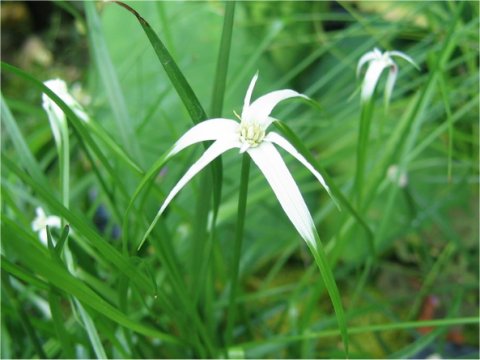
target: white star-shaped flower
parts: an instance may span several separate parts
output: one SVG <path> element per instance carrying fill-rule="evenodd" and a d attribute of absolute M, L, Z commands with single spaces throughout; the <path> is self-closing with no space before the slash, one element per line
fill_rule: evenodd
<path fill-rule="evenodd" d="M 377 48 L 373 48 L 375 49 L 363 55 L 360 59 L 357 66 L 357 76 L 358 78 L 361 68 L 368 62 L 368 67 L 362 85 L 361 94 L 361 98 L 363 102 L 369 101 L 372 96 L 380 76 L 385 69 L 390 68 L 390 69 L 385 88 L 385 101 L 387 105 L 389 102 L 397 76 L 398 70 L 397 64 L 393 61 L 392 57 L 399 57 L 410 63 L 418 69 L 418 67 L 411 57 L 399 51 L 387 51 L 383 53 Z"/>
<path fill-rule="evenodd" d="M 45 211 L 40 207 L 36 207 L 36 216 L 34 220 L 31 224 L 33 231 L 37 232 L 42 243 L 46 246 L 48 246 L 48 242 L 47 231 L 46 227 L 48 226 L 51 228 L 61 228 L 61 219 L 57 216 L 46 216 Z"/>
<path fill-rule="evenodd" d="M 274 107 L 281 101 L 295 97 L 307 97 L 295 91 L 287 89 L 270 92 L 250 103 L 251 97 L 258 75 L 256 73 L 249 86 L 245 98 L 240 122 L 231 119 L 217 118 L 204 121 L 198 124 L 186 132 L 174 145 L 167 158 L 172 157 L 190 145 L 204 141 L 215 141 L 191 167 L 174 187 L 168 195 L 160 209 L 157 217 L 161 215 L 175 196 L 198 172 L 223 153 L 234 148 L 240 149 L 240 153 L 246 152 L 261 171 L 267 180 L 286 214 L 302 238 L 316 249 L 314 222 L 296 183 L 275 146 L 279 146 L 289 153 L 305 166 L 318 180 L 329 193 L 329 189 L 321 175 L 295 148 L 289 141 L 274 131 L 267 132 L 268 126 L 275 120 L 270 115 Z"/>

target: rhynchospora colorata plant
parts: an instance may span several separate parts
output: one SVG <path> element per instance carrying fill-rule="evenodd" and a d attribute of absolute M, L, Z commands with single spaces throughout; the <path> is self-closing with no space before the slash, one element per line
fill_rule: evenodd
<path fill-rule="evenodd" d="M 330 195 L 330 190 L 322 176 L 286 138 L 273 131 L 267 131 L 268 127 L 276 120 L 270 115 L 275 106 L 283 100 L 297 97 L 308 99 L 308 97 L 293 90 L 287 89 L 273 91 L 262 96 L 251 102 L 252 95 L 258 76 L 258 72 L 252 79 L 246 93 L 239 122 L 233 119 L 219 118 L 205 120 L 187 131 L 173 146 L 166 156 L 165 161 L 191 145 L 205 141 L 215 141 L 187 171 L 169 193 L 143 238 L 142 243 L 146 240 L 159 218 L 176 195 L 194 176 L 216 158 L 225 152 L 232 149 L 239 149 L 239 154 L 247 154 L 258 167 L 271 187 L 285 213 L 299 234 L 311 250 L 319 266 L 329 290 L 335 310 L 340 319 L 344 317 L 337 289 L 330 270 L 326 262 L 324 251 L 320 242 L 314 222 L 297 185 L 275 145 L 281 147 L 306 167 L 317 179 Z M 342 335 L 346 340 L 346 326 L 340 321 Z"/>
<path fill-rule="evenodd" d="M 383 54 L 377 47 L 372 51 L 365 53 L 358 61 L 356 73 L 358 77 L 363 66 L 368 63 L 368 67 L 361 85 L 361 116 L 358 134 L 356 172 L 354 190 L 358 208 L 362 206 L 363 196 L 363 188 L 364 176 L 370 129 L 370 124 L 373 113 L 373 108 L 372 99 L 378 84 L 379 78 L 385 69 L 390 69 L 385 87 L 384 99 L 385 113 L 387 112 L 391 97 L 398 73 L 398 65 L 393 61 L 393 57 L 398 57 L 405 60 L 418 69 L 417 65 L 411 57 L 399 51 L 385 51 Z"/>
<path fill-rule="evenodd" d="M 274 131 L 267 132 L 267 128 L 275 119 L 269 116 L 273 109 L 280 101 L 295 97 L 308 98 L 295 91 L 286 89 L 271 92 L 250 103 L 251 97 L 258 75 L 255 75 L 248 88 L 239 122 L 234 120 L 221 118 L 205 120 L 188 131 L 177 141 L 169 152 L 167 158 L 172 157 L 187 147 L 199 142 L 211 140 L 215 141 L 191 167 L 169 193 L 159 211 L 158 215 L 162 214 L 168 205 L 180 190 L 200 171 L 218 156 L 231 149 L 238 148 L 240 154 L 246 152 L 252 159 L 262 172 L 267 180 L 286 214 L 302 238 L 311 246 L 315 248 L 316 244 L 314 233 L 315 226 L 309 211 L 295 182 L 274 144 L 282 148 L 293 156 L 307 168 L 318 180 L 323 187 L 329 192 L 329 188 L 321 175 L 295 148 L 289 141 Z"/>

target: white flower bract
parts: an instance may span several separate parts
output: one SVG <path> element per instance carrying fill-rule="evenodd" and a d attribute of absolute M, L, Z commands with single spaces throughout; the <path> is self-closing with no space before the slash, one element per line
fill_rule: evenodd
<path fill-rule="evenodd" d="M 46 246 L 48 245 L 47 226 L 51 228 L 61 228 L 61 219 L 57 216 L 47 216 L 44 210 L 40 207 L 36 207 L 36 216 L 31 225 L 33 231 L 37 232 L 42 243 Z"/>
<path fill-rule="evenodd" d="M 361 93 L 361 100 L 364 102 L 369 101 L 373 94 L 376 86 L 381 75 L 385 69 L 390 68 L 389 73 L 385 87 L 385 101 L 388 105 L 391 96 L 398 72 L 398 65 L 393 61 L 392 57 L 399 57 L 410 63 L 418 69 L 418 67 L 411 57 L 399 51 L 387 51 L 383 53 L 377 48 L 373 48 L 375 49 L 363 55 L 360 59 L 357 66 L 357 75 L 358 77 L 363 66 L 368 63 L 368 67 L 362 84 Z"/>
<path fill-rule="evenodd" d="M 297 185 L 275 145 L 280 147 L 293 156 L 307 168 L 330 194 L 329 189 L 322 176 L 295 148 L 289 141 L 276 132 L 271 131 L 267 133 L 267 128 L 274 120 L 270 115 L 274 107 L 281 101 L 295 97 L 307 97 L 295 91 L 287 89 L 270 92 L 251 102 L 251 96 L 259 74 L 255 74 L 248 88 L 239 122 L 231 119 L 218 118 L 206 120 L 189 129 L 174 145 L 167 155 L 168 159 L 192 144 L 207 141 L 215 141 L 187 171 L 169 193 L 161 207 L 157 216 L 161 215 L 175 196 L 195 175 L 221 154 L 231 149 L 236 148 L 240 149 L 240 153 L 246 152 L 262 172 L 277 198 L 282 208 L 302 238 L 316 249 L 314 222 Z"/>
<path fill-rule="evenodd" d="M 46 86 L 65 102 L 80 119 L 87 122 L 89 118 L 87 114 L 83 108 L 73 96 L 69 92 L 66 84 L 63 80 L 59 79 L 54 79 L 43 82 L 45 86 Z M 60 121 L 65 121 L 65 114 L 61 109 L 49 96 L 44 93 L 42 96 L 42 105 L 44 109 L 48 114 L 49 118 L 54 117 Z"/>

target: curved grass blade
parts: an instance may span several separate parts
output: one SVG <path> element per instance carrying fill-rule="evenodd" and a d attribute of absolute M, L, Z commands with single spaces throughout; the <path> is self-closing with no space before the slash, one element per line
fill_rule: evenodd
<path fill-rule="evenodd" d="M 119 1 L 114 1 L 115 3 L 124 8 L 136 17 L 149 40 L 158 58 L 171 82 L 188 112 L 194 124 L 197 124 L 202 121 L 207 119 L 207 115 L 194 92 L 176 63 L 160 39 L 147 21 L 136 11 L 128 5 Z M 221 191 L 222 169 L 221 159 L 220 157 L 211 164 L 213 183 L 213 212 L 217 213 L 220 203 Z"/>
<path fill-rule="evenodd" d="M 168 155 L 171 149 L 168 149 L 151 167 L 145 174 L 131 197 L 124 216 L 125 221 L 123 223 L 123 232 L 125 233 L 128 222 L 127 220 L 137 198 L 143 190 L 149 187 L 152 183 L 155 177 L 159 172 L 160 170 L 168 160 Z M 137 251 L 141 248 L 147 237 L 149 232 L 144 236 L 137 247 Z M 152 227 L 155 225 L 158 220 L 159 219 L 155 218 Z"/>
<path fill-rule="evenodd" d="M 218 59 L 215 77 L 210 114 L 212 118 L 221 117 L 222 114 L 223 102 L 225 94 L 225 89 L 230 52 L 235 8 L 235 1 L 230 1 L 225 4 L 225 15 Z"/>
<path fill-rule="evenodd" d="M 347 323 L 340 295 L 335 280 L 333 273 L 330 267 L 322 244 L 317 231 L 316 228 L 314 232 L 316 239 L 316 247 L 307 242 L 307 244 L 314 257 L 316 263 L 318 267 L 333 305 L 345 350 L 345 353 L 348 359 L 349 349 L 349 340 Z"/>
<path fill-rule="evenodd" d="M 144 172 L 140 166 L 119 146 L 103 128 L 94 122 L 88 122 L 87 125 L 90 130 L 95 134 L 100 141 L 101 141 L 114 153 L 124 162 L 132 168 L 132 169 L 143 176 Z"/>
<path fill-rule="evenodd" d="M 108 51 L 103 32 L 100 19 L 95 8 L 95 2 L 87 1 L 84 5 L 88 27 L 88 33 L 95 62 L 111 108 L 113 112 L 116 126 L 119 133 L 122 145 L 132 157 L 141 163 L 142 159 L 133 124 L 131 120 L 119 80 Z"/>
<path fill-rule="evenodd" d="M 174 60 L 160 39 L 147 21 L 135 10 L 128 5 L 120 1 L 112 1 L 127 10 L 136 17 L 149 40 L 155 52 L 171 82 L 190 115 L 192 121 L 196 124 L 206 119 L 207 117 L 205 112 L 198 99 Z"/>
<path fill-rule="evenodd" d="M 7 272 L 13 276 L 25 282 L 29 283 L 39 289 L 47 291 L 49 290 L 49 285 L 42 280 L 36 277 L 29 273 L 23 268 L 13 263 L 9 260 L 3 255 L 1 255 L 1 259 L 0 264 L 2 270 Z"/>
<path fill-rule="evenodd" d="M 2 113 L 1 119 L 8 132 L 18 155 L 17 159 L 30 174 L 33 177 L 40 183 L 45 186 L 48 186 L 48 181 L 35 158 L 31 152 L 16 122 L 1 93 L 0 93 L 1 115 Z"/>
<path fill-rule="evenodd" d="M 77 298 L 73 298 L 74 305 L 80 316 L 82 323 L 84 326 L 91 344 L 94 350 L 95 354 L 98 359 L 108 359 L 101 341 L 95 324 L 90 316 L 82 304 Z"/>

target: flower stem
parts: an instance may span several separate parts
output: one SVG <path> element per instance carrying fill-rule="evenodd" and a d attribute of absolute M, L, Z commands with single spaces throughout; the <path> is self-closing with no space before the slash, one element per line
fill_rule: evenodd
<path fill-rule="evenodd" d="M 356 198 L 357 210 L 361 207 L 363 199 L 364 176 L 365 170 L 367 152 L 368 148 L 368 144 L 370 132 L 370 126 L 372 115 L 372 100 L 362 104 L 361 116 L 359 130 L 357 149 L 356 171 L 354 187 L 354 197 Z"/>
<path fill-rule="evenodd" d="M 246 207 L 250 164 L 250 157 L 244 153 L 242 161 L 242 165 L 239 196 L 237 212 L 237 218 L 234 249 L 233 260 L 233 266 L 231 278 L 231 283 L 228 310 L 225 343 L 227 348 L 231 342 L 234 322 L 235 322 L 236 310 L 235 302 L 238 284 L 240 258 L 244 229 Z"/>

